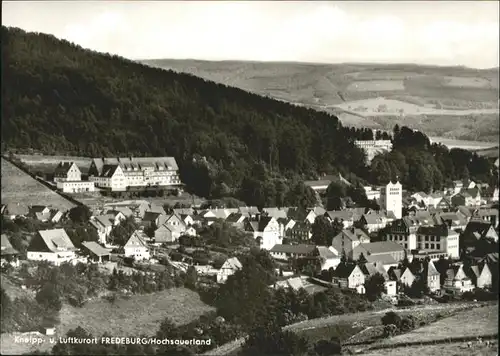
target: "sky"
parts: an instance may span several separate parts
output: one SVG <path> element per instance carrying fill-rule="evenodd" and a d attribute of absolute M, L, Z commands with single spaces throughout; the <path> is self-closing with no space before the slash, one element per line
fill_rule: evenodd
<path fill-rule="evenodd" d="M 328 63 L 362 62 L 377 63 L 412 63 L 450 66 L 461 65 L 476 68 L 499 67 L 499 1 L 423 1 L 419 2 L 361 1 L 338 2 L 290 1 L 150 1 L 2 1 L 2 24 L 30 31 L 48 33 L 94 50 L 115 54 L 131 59 L 181 59 L 282 61 Z"/>

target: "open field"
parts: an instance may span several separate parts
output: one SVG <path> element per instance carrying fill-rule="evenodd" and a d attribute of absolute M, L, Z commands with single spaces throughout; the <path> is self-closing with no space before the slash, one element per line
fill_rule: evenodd
<path fill-rule="evenodd" d="M 444 79 L 445 85 L 459 87 L 485 88 L 488 88 L 492 86 L 492 82 L 484 78 L 476 77 L 445 77 Z"/>
<path fill-rule="evenodd" d="M 3 158 L 1 160 L 1 174 L 2 178 L 1 187 L 1 200 L 2 204 L 6 204 L 13 209 L 16 208 L 27 214 L 28 206 L 33 205 L 44 204 L 65 211 L 71 209 L 75 205 L 58 194 L 48 188 Z"/>
<path fill-rule="evenodd" d="M 455 148 L 460 148 L 470 150 L 485 150 L 494 152 L 496 147 L 496 151 L 498 151 L 497 146 L 498 148 L 498 143 L 493 143 L 477 141 L 459 140 L 451 139 L 440 137 L 429 137 L 430 141 L 440 143 L 446 146 L 450 149 Z M 498 152 L 497 155 L 498 157 Z"/>
<path fill-rule="evenodd" d="M 468 348 L 465 342 L 461 343 L 441 344 L 433 345 L 417 346 L 388 349 L 370 351 L 361 354 L 367 356 L 445 356 L 494 356 L 498 355 L 498 345 L 496 342 L 490 348 L 485 345 L 475 345 L 471 348 Z"/>
<path fill-rule="evenodd" d="M 489 335 L 494 334 L 498 332 L 498 304 L 475 309 L 460 312 L 453 316 L 443 319 L 424 327 L 416 329 L 408 333 L 399 335 L 384 340 L 379 344 L 383 345 L 396 344 L 408 342 L 413 342 L 439 340 L 456 337 L 463 337 Z"/>
<path fill-rule="evenodd" d="M 396 123 L 420 130 L 431 136 L 443 136 L 451 138 L 488 141 L 498 136 L 498 69 L 479 70 L 462 67 L 442 67 L 405 64 L 325 64 L 278 62 L 211 61 L 158 59 L 141 62 L 152 66 L 191 74 L 210 80 L 258 94 L 336 114 L 343 123 L 348 126 L 391 129 Z M 354 111 L 355 106 L 369 106 L 375 109 L 384 104 L 388 105 L 384 113 L 368 108 L 359 112 L 363 117 L 341 113 L 345 111 Z M 418 116 L 432 115 L 432 120 L 423 121 Z M 452 129 L 442 128 L 449 125 L 442 121 L 451 121 Z M 362 103 L 366 100 L 374 100 L 374 103 Z M 405 116 L 400 116 L 399 109 L 404 111 Z M 410 114 L 418 117 L 408 120 Z M 486 128 L 481 127 L 484 120 Z M 412 105 L 404 105 L 401 101 Z"/>
<path fill-rule="evenodd" d="M 90 302 L 80 309 L 65 304 L 60 312 L 61 323 L 58 328 L 59 335 L 63 335 L 69 330 L 80 326 L 89 331 L 95 336 L 101 336 L 105 331 L 116 337 L 145 334 L 154 335 L 158 329 L 161 321 L 168 317 L 177 324 L 185 324 L 190 322 L 205 313 L 213 310 L 213 308 L 203 303 L 196 292 L 184 288 L 177 288 L 144 295 L 135 295 L 128 298 L 119 298 L 113 303 L 103 299 Z"/>
<path fill-rule="evenodd" d="M 430 105 L 421 106 L 410 103 L 404 101 L 389 99 L 382 97 L 377 97 L 377 98 L 358 100 L 335 105 L 338 108 L 351 110 L 364 116 L 381 116 L 389 114 L 410 115 L 433 115 L 454 116 L 471 115 L 494 114 L 499 114 L 499 109 L 469 109 L 453 110 L 437 108 Z"/>
<path fill-rule="evenodd" d="M 60 162 L 75 162 L 79 168 L 82 173 L 86 174 L 91 164 L 91 158 L 86 157 L 68 156 L 59 156 L 37 155 L 32 155 L 20 154 L 14 156 L 21 160 L 25 164 L 30 167 L 31 170 L 36 171 L 40 171 L 43 173 L 53 173 L 55 169 Z"/>
<path fill-rule="evenodd" d="M 404 90 L 404 82 L 401 80 L 367 80 L 365 81 L 357 81 L 350 84 L 346 89 L 349 91 L 393 91 Z"/>

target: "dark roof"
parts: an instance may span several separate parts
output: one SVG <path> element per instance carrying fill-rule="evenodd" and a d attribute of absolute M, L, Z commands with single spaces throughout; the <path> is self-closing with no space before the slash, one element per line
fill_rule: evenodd
<path fill-rule="evenodd" d="M 62 174 L 66 175 L 72 166 L 73 164 L 73 162 L 60 162 L 56 168 L 54 174 L 59 175 L 57 174 Z"/>
<path fill-rule="evenodd" d="M 282 253 L 307 254 L 311 253 L 316 249 L 316 245 L 308 245 L 302 244 L 294 245 L 280 244 L 276 244 L 269 252 Z"/>
<path fill-rule="evenodd" d="M 115 164 L 113 165 L 107 164 L 103 166 L 101 175 L 100 176 L 102 177 L 111 178 L 114 174 L 117 169 L 118 169 L 119 165 Z"/>
<path fill-rule="evenodd" d="M 436 225 L 434 226 L 420 226 L 417 231 L 417 234 L 423 235 L 442 236 L 448 236 L 448 227 L 445 225 Z"/>
<path fill-rule="evenodd" d="M 154 222 L 161 214 L 162 213 L 148 211 L 147 212 L 146 211 L 142 220 L 143 221 Z"/>
<path fill-rule="evenodd" d="M 351 275 L 353 271 L 357 266 L 356 264 L 352 263 L 342 263 L 337 266 L 333 273 L 333 277 L 342 278 L 347 278 Z"/>

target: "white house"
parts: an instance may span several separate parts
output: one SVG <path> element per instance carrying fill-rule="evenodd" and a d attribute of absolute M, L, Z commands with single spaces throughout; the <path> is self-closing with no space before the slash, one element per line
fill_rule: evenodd
<path fill-rule="evenodd" d="M 60 162 L 56 168 L 54 172 L 54 182 L 77 181 L 81 181 L 81 172 L 77 165 L 73 162 Z"/>
<path fill-rule="evenodd" d="M 27 259 L 35 261 L 47 261 L 59 266 L 62 262 L 68 262 L 76 258 L 75 252 L 77 251 L 71 240 L 64 229 L 54 229 L 50 230 L 40 230 L 33 237 L 27 250 Z"/>
<path fill-rule="evenodd" d="M 353 264 L 341 263 L 335 270 L 332 277 L 332 283 L 340 288 L 352 289 L 356 289 L 360 294 L 364 294 L 365 290 L 364 291 L 365 276 L 363 272 L 357 264 Z"/>
<path fill-rule="evenodd" d="M 265 217 L 259 216 L 257 221 L 246 221 L 245 225 L 245 230 L 253 233 L 253 237 L 258 240 L 261 248 L 268 250 L 272 249 L 276 244 L 281 244 L 282 240 L 282 236 L 280 236 L 280 226 L 276 219 L 269 217 Z"/>
<path fill-rule="evenodd" d="M 463 265 L 455 265 L 448 269 L 446 273 L 446 277 L 444 285 L 444 289 L 454 294 L 461 293 L 474 290 L 474 286 L 470 278 L 466 274 L 463 269 Z"/>
<path fill-rule="evenodd" d="M 138 231 L 135 231 L 124 246 L 124 257 L 132 257 L 136 260 L 150 260 L 150 252 L 149 248 L 146 243 L 141 236 Z"/>
<path fill-rule="evenodd" d="M 236 257 L 234 257 L 226 260 L 220 269 L 217 273 L 217 283 L 225 283 L 230 275 L 232 275 L 237 271 L 242 268 L 242 264 L 240 262 Z"/>

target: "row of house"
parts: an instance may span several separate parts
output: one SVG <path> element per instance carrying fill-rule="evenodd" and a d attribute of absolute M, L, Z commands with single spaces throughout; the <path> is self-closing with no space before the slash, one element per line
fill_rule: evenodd
<path fill-rule="evenodd" d="M 366 263 L 362 264 L 352 263 L 343 263 L 338 266 L 333 273 L 332 282 L 335 286 L 342 288 L 355 290 L 362 295 L 365 291 L 364 286 L 366 279 L 375 274 L 378 273 L 384 277 L 386 290 L 386 295 L 395 295 L 403 290 L 403 287 L 411 287 L 417 279 L 423 279 L 425 285 L 431 292 L 436 293 L 440 292 L 455 295 L 470 291 L 476 288 L 491 288 L 494 276 L 488 264 L 476 265 L 466 268 L 463 264 L 459 263 L 453 265 L 445 271 L 439 272 L 432 261 L 428 261 L 415 269 L 408 267 L 392 267 L 387 271 L 381 264 L 373 263 Z M 445 281 L 441 285 L 441 280 Z"/>

